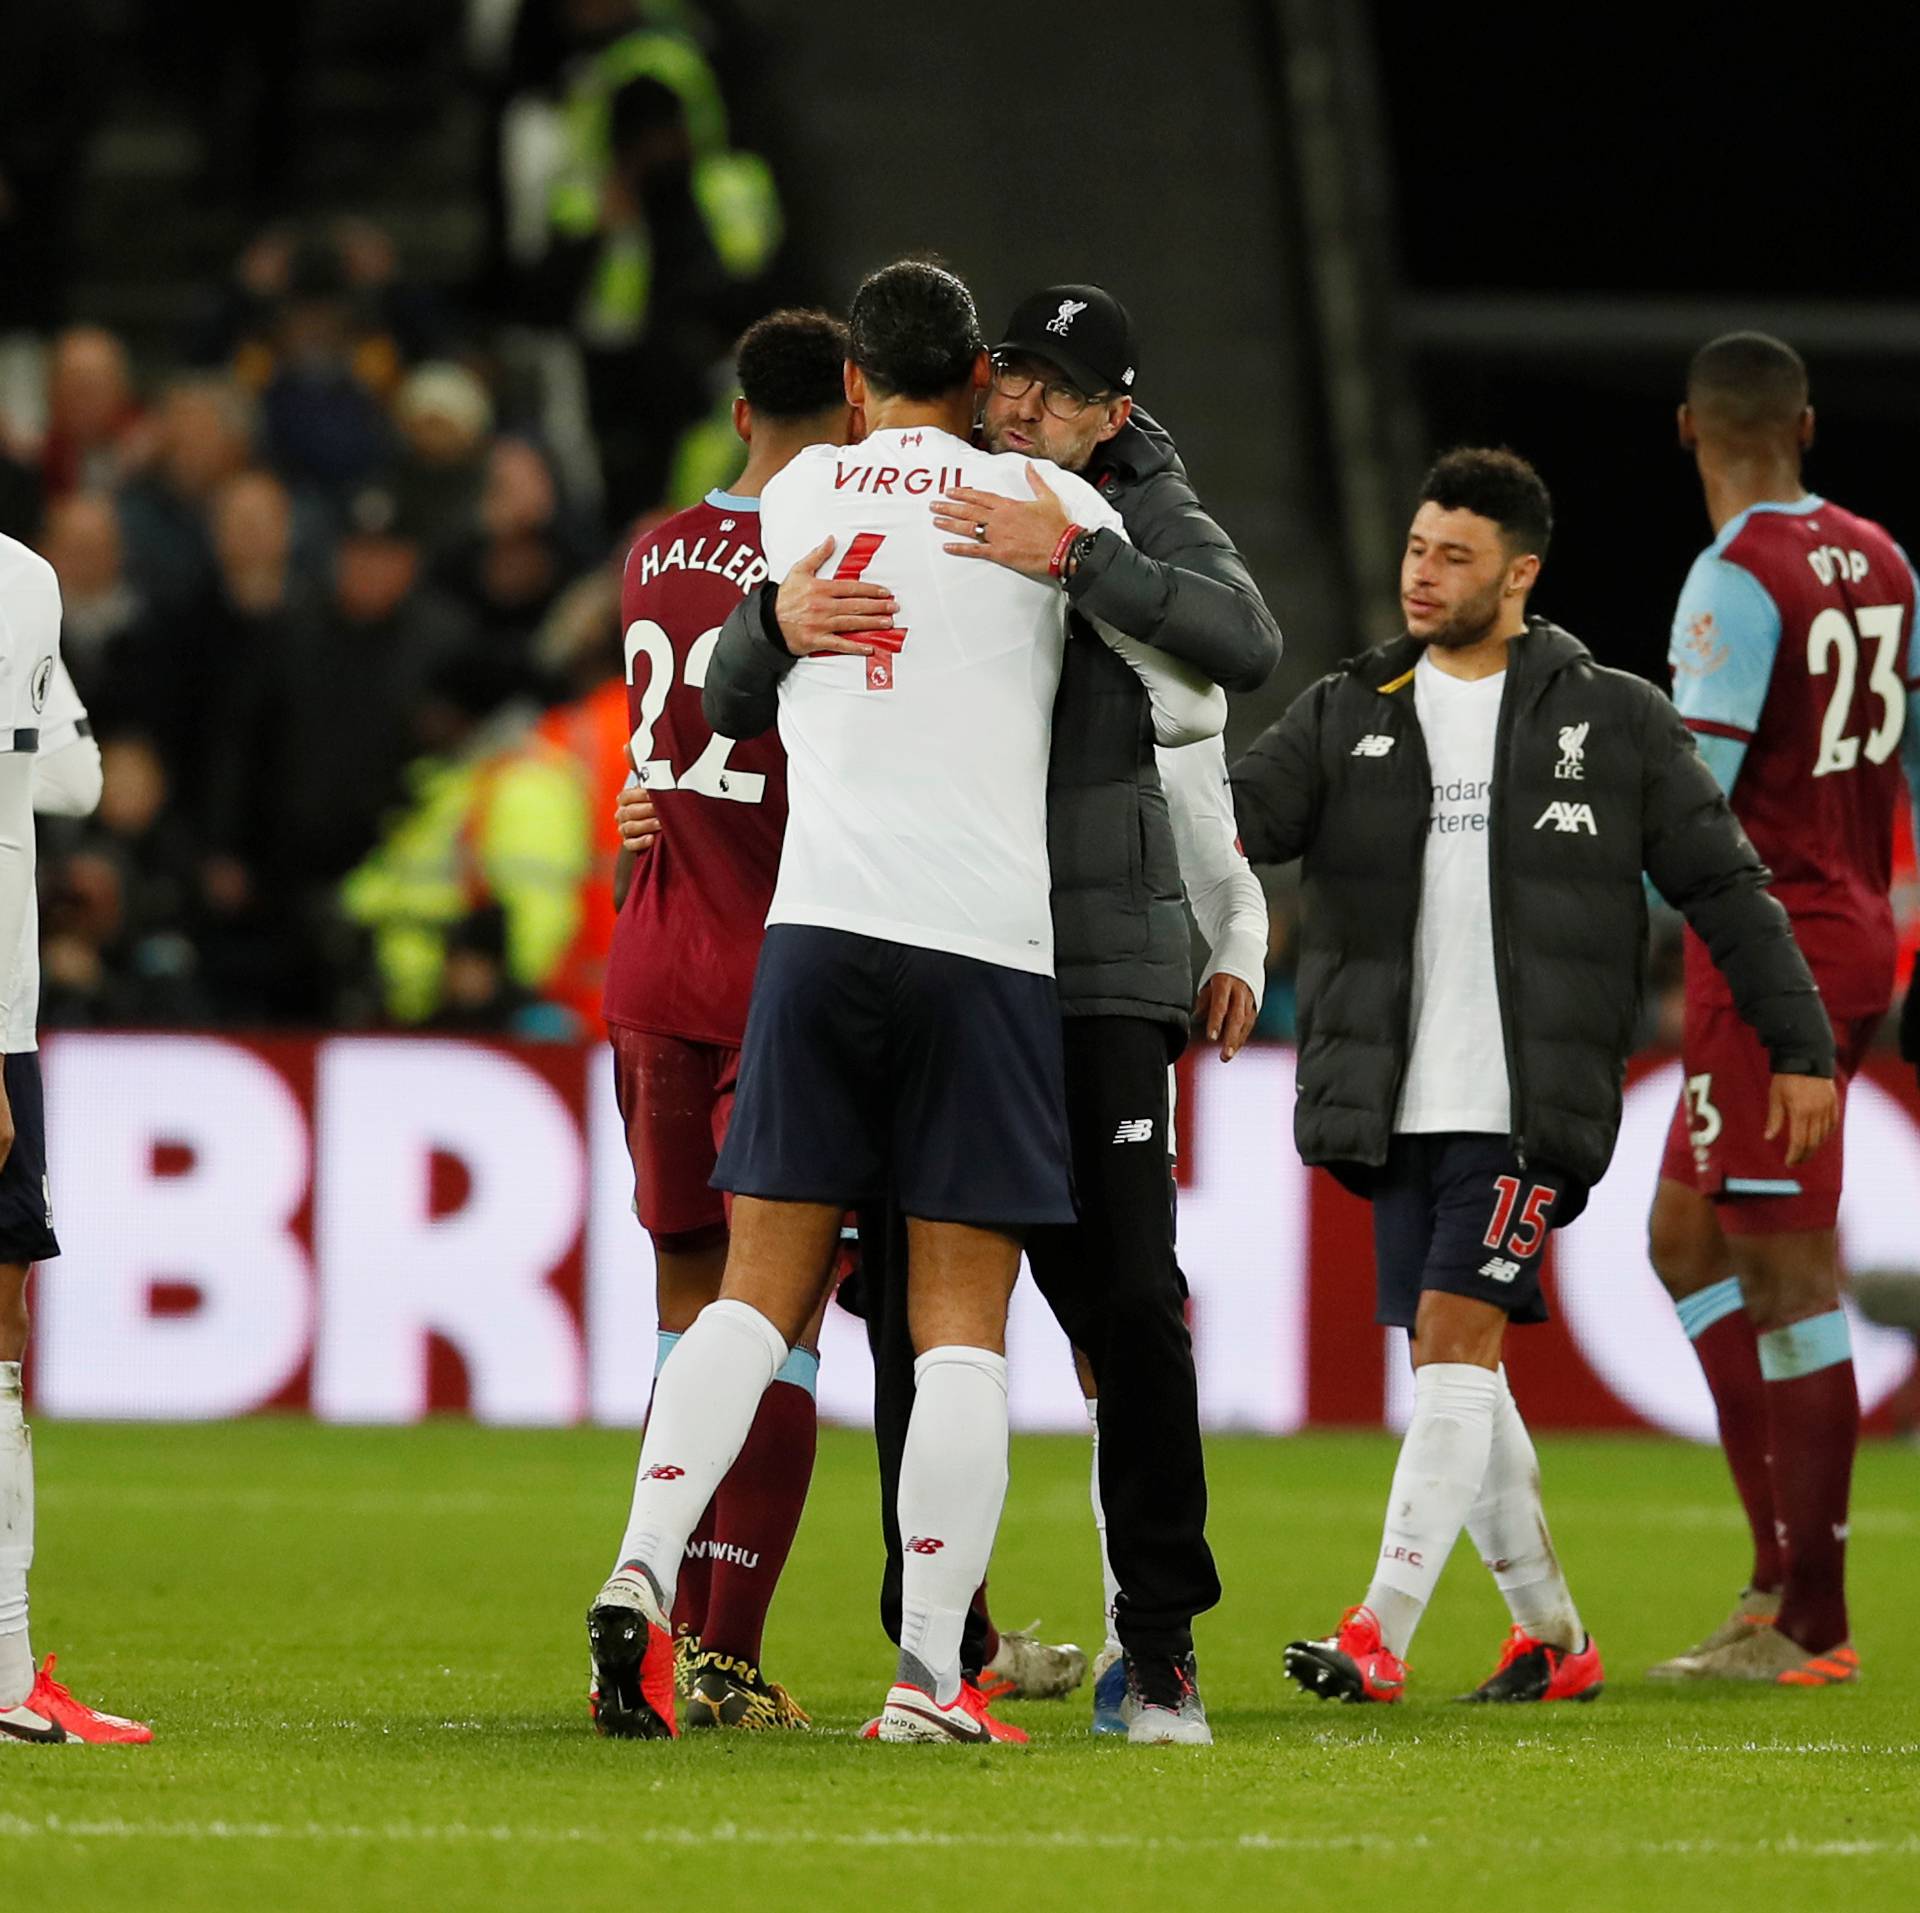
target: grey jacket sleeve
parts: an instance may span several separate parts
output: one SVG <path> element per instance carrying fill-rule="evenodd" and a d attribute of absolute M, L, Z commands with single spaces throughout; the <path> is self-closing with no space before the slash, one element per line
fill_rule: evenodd
<path fill-rule="evenodd" d="M 750 739 L 774 727 L 778 717 L 778 686 L 797 660 L 785 649 L 772 614 L 777 587 L 770 581 L 745 597 L 727 619 L 709 662 L 702 695 L 703 716 L 715 732 L 734 739 Z"/>
<path fill-rule="evenodd" d="M 1733 995 L 1737 1009 L 1768 1050 L 1774 1072 L 1831 1077 L 1836 1051 L 1828 1018 L 1785 911 L 1767 889 L 1770 877 L 1670 701 L 1648 686 L 1643 753 L 1643 866 L 1662 895 L 1681 912 L 1706 945 Z"/>
<path fill-rule="evenodd" d="M 1327 680 L 1306 690 L 1232 767 L 1230 778 L 1235 814 L 1244 855 L 1253 864 L 1285 863 L 1303 855 L 1312 837 L 1321 795 L 1318 738 Z"/>
<path fill-rule="evenodd" d="M 1260 688 L 1276 667 L 1282 646 L 1279 628 L 1230 537 L 1202 507 L 1190 484 L 1176 471 L 1162 471 L 1117 499 L 1133 543 L 1103 532 L 1067 585 L 1078 610 L 1192 665 L 1228 690 L 1247 692 Z"/>

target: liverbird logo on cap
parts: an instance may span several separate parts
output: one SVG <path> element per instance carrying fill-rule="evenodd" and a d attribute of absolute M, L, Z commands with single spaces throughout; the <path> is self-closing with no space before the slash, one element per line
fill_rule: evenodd
<path fill-rule="evenodd" d="M 1087 308 L 1086 303 L 1069 299 L 1062 299 L 1056 316 L 1046 324 L 1046 330 L 1058 336 L 1066 336 L 1074 319 Z"/>

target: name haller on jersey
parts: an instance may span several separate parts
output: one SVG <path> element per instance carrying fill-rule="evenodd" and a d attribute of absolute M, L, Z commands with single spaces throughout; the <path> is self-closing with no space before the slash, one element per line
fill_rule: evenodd
<path fill-rule="evenodd" d="M 756 588 L 768 575 L 768 566 L 756 545 L 733 540 L 714 540 L 711 547 L 705 536 L 694 539 L 690 547 L 684 538 L 675 538 L 669 546 L 652 545 L 640 554 L 638 582 L 643 586 L 665 571 L 705 571 L 738 586 L 744 596 Z"/>

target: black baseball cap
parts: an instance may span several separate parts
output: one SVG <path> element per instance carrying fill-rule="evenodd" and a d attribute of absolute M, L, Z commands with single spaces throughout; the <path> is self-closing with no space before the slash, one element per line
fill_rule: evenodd
<path fill-rule="evenodd" d="M 1133 324 L 1125 307 L 1103 288 L 1082 283 L 1051 286 L 1032 293 L 1016 307 L 995 352 L 1027 355 L 1052 361 L 1087 395 L 1111 392 L 1130 393 L 1135 385 L 1137 354 Z"/>

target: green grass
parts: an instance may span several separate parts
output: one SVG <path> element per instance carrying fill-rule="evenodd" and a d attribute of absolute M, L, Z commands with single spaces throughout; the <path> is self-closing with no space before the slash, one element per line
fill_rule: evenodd
<path fill-rule="evenodd" d="M 601 1743 L 586 1729 L 582 1616 L 623 1517 L 634 1444 L 626 1435 L 501 1433 L 449 1424 L 396 1433 L 266 1422 L 178 1430 L 42 1424 L 34 1636 L 83 1696 L 155 1721 L 151 1749 L 0 1750 L 0 1876 L 7 1904 L 70 1908 L 439 1908 L 1083 1906 L 1678 1910 L 1847 1903 L 1851 1911 L 1920 1905 L 1920 1692 L 1912 1616 L 1920 1574 L 1920 1454 L 1882 1446 L 1861 1457 L 1854 1525 L 1855 1632 L 1868 1677 L 1852 1692 L 1678 1692 L 1648 1688 L 1639 1671 L 1719 1619 L 1742 1573 L 1741 1532 L 1718 1455 L 1652 1441 L 1543 1442 L 1555 1534 L 1614 1680 L 1599 1706 L 1466 1712 L 1445 1702 L 1490 1669 L 1505 1617 L 1470 1548 L 1458 1550 L 1414 1654 L 1415 1699 L 1395 1710 L 1325 1707 L 1282 1684 L 1279 1648 L 1294 1633 L 1325 1630 L 1365 1581 L 1394 1449 L 1380 1437 L 1213 1442 L 1214 1535 L 1228 1598 L 1199 1630 L 1203 1681 L 1220 1743 L 1213 1750 L 1139 1750 L 1086 1737 L 1084 1700 L 1010 1708 L 1036 1745 L 992 1754 L 873 1746 L 850 1735 L 881 1696 L 891 1662 L 875 1620 L 875 1491 L 865 1437 L 829 1434 L 806 1523 L 769 1635 L 768 1664 L 816 1714 L 812 1736 Z M 1099 1595 L 1080 1441 L 1022 1440 L 993 1580 L 1002 1619 L 1097 1643 Z"/>

